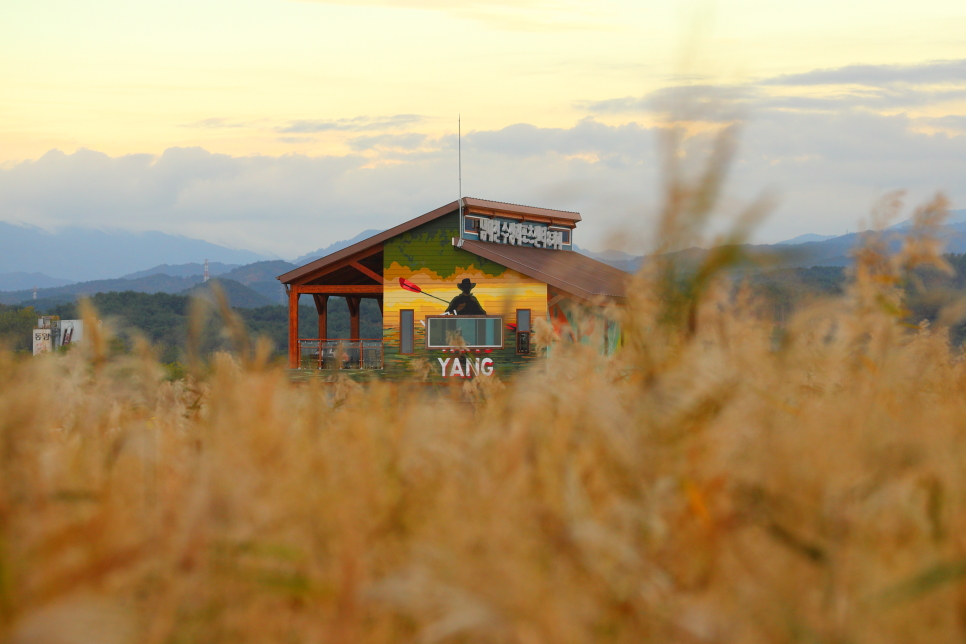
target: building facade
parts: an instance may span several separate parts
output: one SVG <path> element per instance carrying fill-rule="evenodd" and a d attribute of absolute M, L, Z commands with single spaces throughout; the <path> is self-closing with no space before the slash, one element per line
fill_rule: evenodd
<path fill-rule="evenodd" d="M 537 319 L 549 319 L 563 336 L 573 336 L 575 314 L 600 321 L 594 340 L 610 351 L 620 341 L 617 329 L 600 312 L 601 304 L 623 302 L 628 274 L 573 251 L 574 230 L 582 218 L 575 213 L 464 198 L 279 276 L 289 295 L 289 366 L 294 369 L 342 370 L 388 378 L 404 378 L 420 372 L 433 379 L 508 376 L 540 357 L 532 345 L 533 327 Z M 331 297 L 345 297 L 350 313 L 350 339 L 327 338 L 327 303 Z M 375 298 L 382 312 L 382 337 L 359 338 L 359 309 L 363 298 Z M 319 316 L 318 337 L 298 338 L 298 305 L 302 296 L 313 299 Z"/>

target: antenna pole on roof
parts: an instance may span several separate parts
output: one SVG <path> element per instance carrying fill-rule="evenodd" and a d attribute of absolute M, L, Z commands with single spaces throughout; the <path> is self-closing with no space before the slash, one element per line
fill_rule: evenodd
<path fill-rule="evenodd" d="M 462 236 L 463 222 L 463 203 L 462 198 L 461 175 L 461 114 L 458 114 L 458 177 L 459 199 L 459 215 L 461 231 Z"/>

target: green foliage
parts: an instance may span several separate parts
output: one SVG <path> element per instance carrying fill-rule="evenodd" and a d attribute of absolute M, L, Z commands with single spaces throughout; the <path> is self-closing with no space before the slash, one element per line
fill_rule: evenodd
<path fill-rule="evenodd" d="M 158 351 L 161 362 L 169 364 L 183 361 L 186 355 L 188 320 L 191 308 L 189 296 L 160 293 L 151 294 L 128 291 L 95 294 L 90 300 L 101 317 L 107 321 L 117 334 L 118 342 L 111 351 L 130 350 L 136 336 L 145 337 Z M 271 340 L 277 356 L 285 353 L 288 335 L 288 307 L 272 305 L 255 308 L 234 308 L 252 336 L 263 336 Z M 349 338 L 349 310 L 343 298 L 330 298 L 328 309 L 329 338 Z M 230 344 L 222 331 L 222 321 L 214 314 L 209 320 L 202 334 L 199 349 L 203 355 L 229 348 Z M 381 314 L 376 301 L 364 299 L 361 306 L 360 334 L 369 338 L 382 338 Z M 313 338 L 318 336 L 318 315 L 314 306 L 299 306 L 299 336 Z M 78 306 L 74 302 L 55 306 L 51 312 L 67 320 L 78 317 Z M 36 315 L 32 314 L 30 325 L 36 322 Z M 24 336 L 29 341 L 30 327 Z"/>
<path fill-rule="evenodd" d="M 399 236 L 387 243 L 384 248 L 384 261 L 387 266 L 395 262 L 402 266 L 406 266 L 415 272 L 423 268 L 433 271 L 443 279 L 451 277 L 460 269 L 466 269 L 466 253 L 458 251 L 452 244 L 452 238 L 458 233 L 459 227 L 458 215 L 454 214 L 436 219 Z M 506 271 L 505 267 L 485 259 L 477 257 L 473 265 L 487 275 L 495 277 L 501 275 Z"/>
<path fill-rule="evenodd" d="M 32 330 L 37 323 L 38 315 L 32 306 L 9 306 L 0 304 L 0 343 L 15 351 L 32 351 Z"/>
<path fill-rule="evenodd" d="M 172 381 L 181 380 L 186 376 L 187 372 L 185 365 L 177 361 L 170 363 L 162 363 L 162 367 L 164 368 L 167 380 Z"/>
<path fill-rule="evenodd" d="M 831 297 L 842 295 L 847 273 L 843 267 L 833 266 L 816 266 L 808 268 L 787 268 L 751 274 L 747 279 L 754 293 L 766 303 L 775 319 L 779 321 L 785 320 L 797 309 L 818 298 Z"/>

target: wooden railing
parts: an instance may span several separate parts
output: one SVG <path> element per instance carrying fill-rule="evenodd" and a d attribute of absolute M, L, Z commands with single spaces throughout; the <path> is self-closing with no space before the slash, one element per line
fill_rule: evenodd
<path fill-rule="evenodd" d="M 383 369 L 383 341 L 375 339 L 298 339 L 299 368 L 308 369 L 347 370 L 372 370 Z"/>

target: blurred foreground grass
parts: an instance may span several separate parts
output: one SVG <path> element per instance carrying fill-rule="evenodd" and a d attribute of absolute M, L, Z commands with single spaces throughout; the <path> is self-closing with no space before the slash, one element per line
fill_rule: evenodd
<path fill-rule="evenodd" d="M 218 355 L 207 370 L 188 365 L 188 378 L 174 381 L 146 346 L 131 356 L 109 356 L 107 338 L 95 336 L 84 351 L 32 360 L 0 353 L 0 629 L 13 642 L 304 642 L 308 643 L 491 642 L 528 644 L 582 642 L 953 642 L 966 638 L 966 365 L 941 326 L 912 328 L 904 322 L 901 283 L 917 265 L 944 266 L 931 232 L 945 208 L 940 200 L 918 211 L 916 230 L 898 255 L 888 255 L 880 238 L 869 236 L 845 295 L 800 309 L 780 330 L 744 291 L 737 295 L 721 276 L 732 258 L 711 253 L 699 271 L 685 275 L 656 260 L 636 277 L 629 306 L 611 313 L 621 321 L 626 342 L 618 356 L 602 357 L 586 346 L 559 342 L 544 365 L 507 385 L 476 379 L 458 397 L 432 396 L 420 385 L 295 385 L 235 328 L 237 353 Z M 706 223 L 718 187 L 706 174 L 689 184 L 670 181 L 662 235 L 676 245 Z M 545 324 L 537 329 L 539 343 L 556 341 Z M 736 230 L 758 215 L 754 205 Z"/>

